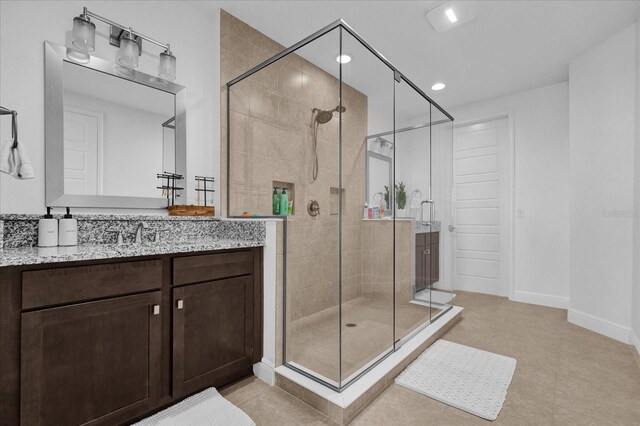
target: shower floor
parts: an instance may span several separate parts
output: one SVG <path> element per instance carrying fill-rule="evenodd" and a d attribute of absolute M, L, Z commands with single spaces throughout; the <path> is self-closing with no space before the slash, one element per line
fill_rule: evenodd
<path fill-rule="evenodd" d="M 369 297 L 360 297 L 343 304 L 342 317 L 342 380 L 346 379 L 367 364 L 390 349 L 393 343 L 393 315 L 389 300 Z M 287 339 L 287 360 L 328 379 L 333 382 L 339 382 L 340 374 L 340 351 L 338 327 L 339 319 L 338 305 L 292 322 L 289 327 Z M 401 339 L 439 313 L 439 309 L 412 304 L 396 304 L 396 340 Z"/>

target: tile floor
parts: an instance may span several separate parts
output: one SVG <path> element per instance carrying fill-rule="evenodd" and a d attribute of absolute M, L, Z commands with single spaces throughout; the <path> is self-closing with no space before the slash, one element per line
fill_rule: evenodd
<path fill-rule="evenodd" d="M 343 326 L 342 336 L 343 342 L 342 379 L 345 380 L 379 355 L 391 348 L 393 343 L 393 313 L 391 307 L 392 301 L 369 297 L 359 297 L 344 304 L 342 324 L 356 324 L 356 328 Z M 336 306 L 297 320 L 292 323 L 287 339 L 288 355 L 287 359 L 317 373 L 334 382 L 338 382 L 339 368 L 339 337 L 338 332 L 339 314 Z M 401 339 L 439 313 L 440 309 L 413 304 L 396 304 L 396 338 Z"/>
<path fill-rule="evenodd" d="M 464 319 L 446 335 L 445 339 L 516 358 L 518 365 L 502 411 L 495 424 L 516 425 L 640 425 L 640 368 L 630 347 L 566 322 L 566 311 L 514 302 L 498 297 L 459 292 L 454 304 L 465 307 Z M 352 425 L 449 425 L 488 424 L 492 423 L 448 406 L 396 385 L 391 385 L 353 420 Z M 310 425 L 333 424 L 328 418 L 282 390 L 268 385 L 253 377 L 221 390 L 222 394 L 245 411 L 259 425 Z"/>

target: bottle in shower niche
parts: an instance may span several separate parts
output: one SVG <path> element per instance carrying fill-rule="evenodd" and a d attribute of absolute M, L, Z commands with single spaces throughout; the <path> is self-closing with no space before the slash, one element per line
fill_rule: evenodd
<path fill-rule="evenodd" d="M 280 196 L 276 187 L 274 187 L 273 193 L 272 210 L 272 214 L 275 215 L 279 215 L 280 213 L 280 205 L 281 201 L 280 200 Z"/>
<path fill-rule="evenodd" d="M 66 209 L 66 213 L 63 218 L 59 220 L 58 245 L 63 246 L 77 246 L 77 219 L 73 218 L 68 207 Z"/>
<path fill-rule="evenodd" d="M 288 215 L 289 206 L 289 202 L 288 195 L 286 192 L 286 188 L 283 187 L 282 190 L 280 197 L 280 215 Z"/>
<path fill-rule="evenodd" d="M 47 213 L 39 220 L 38 225 L 38 247 L 53 247 L 58 246 L 58 220 L 54 218 L 51 212 L 51 208 L 47 206 Z"/>

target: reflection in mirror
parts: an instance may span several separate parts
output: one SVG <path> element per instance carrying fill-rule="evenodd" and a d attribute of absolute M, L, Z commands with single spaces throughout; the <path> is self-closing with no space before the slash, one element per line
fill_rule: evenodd
<path fill-rule="evenodd" d="M 393 178 L 392 173 L 392 144 L 387 140 L 379 137 L 368 141 L 367 162 L 367 202 L 370 203 L 374 201 L 379 202 L 380 197 L 384 197 L 387 188 L 393 188 L 392 182 Z M 388 214 L 391 215 L 390 206 L 385 202 Z M 375 194 L 380 194 L 377 198 Z"/>
<path fill-rule="evenodd" d="M 175 172 L 175 95 L 164 91 L 76 64 L 64 61 L 63 65 L 64 85 L 64 193 L 76 195 L 100 195 L 144 197 L 161 197 L 156 173 Z"/>

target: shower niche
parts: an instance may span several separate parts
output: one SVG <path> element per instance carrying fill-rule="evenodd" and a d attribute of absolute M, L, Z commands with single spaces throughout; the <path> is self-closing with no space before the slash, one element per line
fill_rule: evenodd
<path fill-rule="evenodd" d="M 340 392 L 452 308 L 446 299 L 436 306 L 428 297 L 415 301 L 417 217 L 397 218 L 393 189 L 402 179 L 427 196 L 437 197 L 432 182 L 447 180 L 432 173 L 416 182 L 409 180 L 432 168 L 432 149 L 451 149 L 453 118 L 399 71 L 341 19 L 228 82 L 226 124 L 228 161 L 226 210 L 229 217 L 238 217 L 244 212 L 272 211 L 273 187 L 284 188 L 294 201 L 293 216 L 282 216 L 283 259 L 281 299 L 277 301 L 277 350 L 282 356 L 276 362 L 334 390 Z M 383 220 L 364 220 L 364 208 L 378 192 L 384 194 L 386 185 L 391 191 Z M 313 200 L 321 207 L 317 215 L 307 214 L 307 207 Z M 377 149 L 368 147 L 377 134 Z M 419 277 L 427 283 L 435 282 L 432 277 Z M 404 128 L 420 129 L 412 132 L 399 133 Z M 446 280 L 438 280 L 446 293 Z"/>
<path fill-rule="evenodd" d="M 274 180 L 272 183 L 272 215 L 285 216 L 291 216 L 295 215 L 296 205 L 295 184 L 290 182 L 276 181 Z M 278 191 L 281 197 L 283 189 L 286 192 L 289 205 L 286 212 L 283 212 L 281 207 L 277 213 L 274 206 L 275 201 L 273 199 L 274 191 Z"/>

